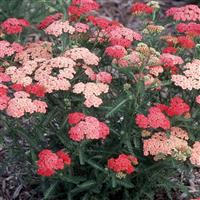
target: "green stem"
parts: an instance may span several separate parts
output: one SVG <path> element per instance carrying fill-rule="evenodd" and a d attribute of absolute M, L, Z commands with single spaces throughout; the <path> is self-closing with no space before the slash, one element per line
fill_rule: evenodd
<path fill-rule="evenodd" d="M 128 99 L 125 99 L 122 101 L 108 113 L 106 114 L 105 118 L 108 118 L 110 116 L 123 105 L 131 98 L 126 98 Z"/>

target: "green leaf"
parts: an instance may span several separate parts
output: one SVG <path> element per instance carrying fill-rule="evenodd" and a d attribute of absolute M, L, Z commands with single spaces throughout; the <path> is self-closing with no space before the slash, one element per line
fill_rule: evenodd
<path fill-rule="evenodd" d="M 45 200 L 49 198 L 50 196 L 51 195 L 52 195 L 55 190 L 56 187 L 58 183 L 57 181 L 52 184 L 51 185 L 45 193 L 44 196 L 43 200 L 44 199 Z"/>

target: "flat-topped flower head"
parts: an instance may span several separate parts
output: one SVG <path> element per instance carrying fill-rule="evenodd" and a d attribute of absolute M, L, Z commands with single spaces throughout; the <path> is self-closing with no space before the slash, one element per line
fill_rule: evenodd
<path fill-rule="evenodd" d="M 52 44 L 51 42 L 43 41 L 38 41 L 36 42 L 28 43 L 24 46 L 23 50 L 17 53 L 16 52 L 15 59 L 13 59 L 17 62 L 24 63 L 31 60 L 40 59 L 48 59 L 52 58 Z"/>
<path fill-rule="evenodd" d="M 0 58 L 4 58 L 4 57 L 13 55 L 14 53 L 21 52 L 23 49 L 22 45 L 19 44 L 14 42 L 14 43 L 11 44 L 11 43 L 5 40 L 1 40 L 0 43 Z"/>
<path fill-rule="evenodd" d="M 44 29 L 48 27 L 49 25 L 58 20 L 61 19 L 62 15 L 62 13 L 56 13 L 53 15 L 51 15 L 44 18 L 37 26 L 38 29 Z"/>
<path fill-rule="evenodd" d="M 134 164 L 135 165 L 139 164 L 138 163 L 137 158 L 131 155 L 121 154 L 117 157 L 119 158 L 110 158 L 107 163 L 107 167 L 116 173 L 120 173 L 120 172 L 124 173 L 129 174 L 133 173 L 135 170 Z"/>
<path fill-rule="evenodd" d="M 196 5 L 185 5 L 187 6 L 177 7 L 173 7 L 167 10 L 166 12 L 166 16 L 171 17 L 176 21 L 200 21 L 200 8 Z"/>
<path fill-rule="evenodd" d="M 134 14 L 138 15 L 145 14 L 149 14 L 153 13 L 154 10 L 153 7 L 147 6 L 149 5 L 142 3 L 138 2 L 134 4 L 133 5 L 131 9 L 131 12 Z"/>
<path fill-rule="evenodd" d="M 48 149 L 43 149 L 38 155 L 39 159 L 37 162 L 38 170 L 37 168 L 37 173 L 42 176 L 51 176 L 56 173 L 57 170 L 63 170 L 65 165 L 69 166 L 71 163 L 71 158 L 68 153 L 66 153 L 62 150 L 60 150 L 55 153 Z"/>
<path fill-rule="evenodd" d="M 10 35 L 13 34 L 21 33 L 22 32 L 24 27 L 26 27 L 30 25 L 28 21 L 24 19 L 10 18 L 8 18 L 8 19 L 4 21 L 1 25 L 1 27 L 5 33 Z"/>
<path fill-rule="evenodd" d="M 74 119 L 75 115 L 76 115 L 76 120 L 73 119 L 73 122 L 74 126 L 70 128 L 69 133 L 69 137 L 73 140 L 78 142 L 83 140 L 86 139 L 94 140 L 101 139 L 106 139 L 106 138 L 109 134 L 109 128 L 105 123 L 101 122 L 96 118 L 91 116 L 88 116 L 82 115 L 82 117 L 80 112 L 77 117 L 77 113 L 71 113 L 68 117 L 70 120 L 71 126 L 72 124 L 72 115 Z"/>
<path fill-rule="evenodd" d="M 10 99 L 7 103 L 6 111 L 7 115 L 17 118 L 19 118 L 25 115 L 25 113 L 29 113 L 31 114 L 35 112 L 44 113 L 46 113 L 47 104 L 45 102 L 38 100 L 33 100 L 30 98 L 30 94 L 27 93 L 23 91 L 19 91 L 14 93 L 14 98 Z"/>
<path fill-rule="evenodd" d="M 136 124 L 141 128 L 154 128 L 152 129 L 163 128 L 165 130 L 169 129 L 171 125 L 169 119 L 162 113 L 161 109 L 160 109 L 156 107 L 151 107 L 147 116 L 146 116 L 142 114 L 137 114 L 136 117 Z"/>
<path fill-rule="evenodd" d="M 115 46 L 110 46 L 105 49 L 105 54 L 113 58 L 115 58 L 119 59 L 125 56 L 127 53 L 126 49 L 122 46 L 118 45 L 113 45 Z"/>
<path fill-rule="evenodd" d="M 200 166 L 200 141 L 199 143 L 198 141 L 194 143 L 192 149 L 191 157 L 190 158 L 190 162 L 194 165 Z"/>
<path fill-rule="evenodd" d="M 182 67 L 183 71 L 183 74 L 172 75 L 172 80 L 176 86 L 180 86 L 181 88 L 185 90 L 186 89 L 190 90 L 195 89 L 197 90 L 200 89 L 200 60 L 196 59 L 189 63 L 188 63 Z"/>
<path fill-rule="evenodd" d="M 45 29 L 45 33 L 49 35 L 55 35 L 53 36 L 58 37 L 64 33 L 74 34 L 73 33 L 75 32 L 75 28 L 69 24 L 69 21 L 64 21 L 64 22 L 60 20 L 56 21 L 55 21 L 52 23 Z"/>
<path fill-rule="evenodd" d="M 70 58 L 76 62 L 80 62 L 80 64 L 93 65 L 98 65 L 98 64 L 100 60 L 95 54 L 89 51 L 89 49 L 82 47 L 78 48 L 75 48 L 65 51 L 66 52 L 62 55 L 65 57 L 66 57 Z"/>
<path fill-rule="evenodd" d="M 170 136 L 167 136 L 165 132 L 157 132 L 152 135 L 151 138 L 143 140 L 143 145 L 144 155 L 146 156 L 150 155 L 154 156 L 154 160 L 165 159 L 167 155 L 168 156 L 172 156 L 176 158 L 174 159 L 185 161 L 190 154 L 190 148 L 187 141 L 189 139 L 188 134 L 186 131 L 178 127 L 171 127 L 170 132 Z"/>
<path fill-rule="evenodd" d="M 103 102 L 101 98 L 99 96 L 103 93 L 107 93 L 109 89 L 109 86 L 107 84 L 96 82 L 98 83 L 90 82 L 86 83 L 80 82 L 76 84 L 75 84 L 73 88 L 73 93 L 74 93 L 78 94 L 83 93 L 83 94 L 85 98 L 85 103 L 84 101 L 85 106 L 90 108 L 90 107 L 94 106 L 95 107 L 99 107 Z"/>
<path fill-rule="evenodd" d="M 71 4 L 68 8 L 68 11 L 70 15 L 74 15 L 78 17 L 80 17 L 80 16 L 88 13 L 94 10 L 98 10 L 100 6 L 95 0 L 72 0 Z"/>

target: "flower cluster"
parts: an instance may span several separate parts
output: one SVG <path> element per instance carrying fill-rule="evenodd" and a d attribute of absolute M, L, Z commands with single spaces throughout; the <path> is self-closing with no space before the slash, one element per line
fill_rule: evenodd
<path fill-rule="evenodd" d="M 105 123 L 101 122 L 96 118 L 91 116 L 87 116 L 81 113 L 79 113 L 75 112 L 77 113 L 72 113 L 68 115 L 68 120 L 71 125 L 73 125 L 74 126 L 70 128 L 69 133 L 69 137 L 73 140 L 78 142 L 83 140 L 86 139 L 96 140 L 97 139 L 106 139 L 106 138 L 109 134 L 110 131 L 108 126 Z"/>
<path fill-rule="evenodd" d="M 4 57 L 13 55 L 14 53 L 21 52 L 23 50 L 23 46 L 19 45 L 21 44 L 15 43 L 15 42 L 11 44 L 11 43 L 5 40 L 1 40 L 3 41 L 0 41 L 0 58 L 4 58 Z"/>
<path fill-rule="evenodd" d="M 141 3 L 138 2 L 138 3 L 133 4 L 132 9 L 131 7 L 131 11 L 132 13 L 137 15 L 142 14 L 150 14 L 154 11 L 153 7 L 148 6 L 147 4 Z"/>
<path fill-rule="evenodd" d="M 64 21 L 64 22 L 60 20 L 59 21 L 55 21 L 48 26 L 45 30 L 45 33 L 49 35 L 55 35 L 53 36 L 57 37 L 63 34 L 63 33 L 67 33 L 72 34 L 75 32 L 75 28 L 69 24 L 69 21 Z"/>
<path fill-rule="evenodd" d="M 53 15 L 51 15 L 44 18 L 37 26 L 38 29 L 44 29 L 48 27 L 49 25 L 58 20 L 62 17 L 62 14 L 60 13 L 56 13 Z"/>
<path fill-rule="evenodd" d="M 200 166 L 200 141 L 199 143 L 198 141 L 194 143 L 192 149 L 191 157 L 190 158 L 190 162 L 194 165 Z"/>
<path fill-rule="evenodd" d="M 150 139 L 146 139 L 143 141 L 143 145 L 144 155 L 146 156 L 150 155 L 154 156 L 154 160 L 165 159 L 167 155 L 168 156 L 171 156 L 178 160 L 182 160 L 185 161 L 190 154 L 191 150 L 191 149 L 188 144 L 187 140 L 189 139 L 188 137 L 188 133 L 184 130 L 178 127 L 171 127 L 170 132 L 170 136 L 169 136 L 164 132 L 157 132 L 152 135 Z"/>
<path fill-rule="evenodd" d="M 196 59 L 197 60 L 193 60 L 191 63 L 187 63 L 187 64 L 183 66 L 183 75 L 181 74 L 172 75 L 172 80 L 176 86 L 180 86 L 181 88 L 185 90 L 186 89 L 190 90 L 195 89 L 197 90 L 200 89 L 200 60 Z"/>
<path fill-rule="evenodd" d="M 90 82 L 86 83 L 80 82 L 73 86 L 73 93 L 74 93 L 78 94 L 83 93 L 84 96 L 86 100 L 85 99 L 85 103 L 84 101 L 85 106 L 90 108 L 91 106 L 98 107 L 103 103 L 102 99 L 99 96 L 103 93 L 108 93 L 109 87 L 107 84 L 97 82 L 97 83 Z"/>
<path fill-rule="evenodd" d="M 80 17 L 82 15 L 86 14 L 91 11 L 96 10 L 98 10 L 100 6 L 95 0 L 72 0 L 71 4 L 68 8 L 68 10 L 69 14 L 74 15 Z"/>
<path fill-rule="evenodd" d="M 183 115 L 189 112 L 190 110 L 190 109 L 189 105 L 184 102 L 183 99 L 177 96 L 177 97 L 172 98 L 170 101 L 170 105 L 168 106 L 164 104 L 157 104 L 149 109 L 149 114 L 146 116 L 142 114 L 137 114 L 136 117 L 136 124 L 141 128 L 153 128 L 155 129 L 160 127 L 166 130 L 170 128 L 170 122 L 168 118 L 164 115 L 166 114 L 170 117 L 179 116 Z"/>
<path fill-rule="evenodd" d="M 117 157 L 119 158 L 110 158 L 107 163 L 108 168 L 112 170 L 117 173 L 121 173 L 121 172 L 123 173 L 130 174 L 134 172 L 135 170 L 134 164 L 135 165 L 139 164 L 138 163 L 138 162 L 137 158 L 131 155 L 121 154 Z"/>
<path fill-rule="evenodd" d="M 141 128 L 153 128 L 155 129 L 160 128 L 164 128 L 162 129 L 166 130 L 170 128 L 170 121 L 168 119 L 162 112 L 159 108 L 155 107 L 151 107 L 149 110 L 149 113 L 146 118 L 146 116 L 142 114 L 137 114 L 136 117 L 136 124 Z"/>
<path fill-rule="evenodd" d="M 176 26 L 176 30 L 181 33 L 186 33 L 188 35 L 195 36 L 199 36 L 200 34 L 200 24 L 192 22 L 191 22 L 187 24 L 185 23 L 180 23 Z"/>
<path fill-rule="evenodd" d="M 1 25 L 1 28 L 4 29 L 2 30 L 6 32 L 6 34 L 14 34 L 21 33 L 23 31 L 23 27 L 26 27 L 30 25 L 28 21 L 24 19 L 10 18 L 8 18 L 8 19 L 4 21 Z"/>
<path fill-rule="evenodd" d="M 8 115 L 13 117 L 18 118 L 24 116 L 25 113 L 29 113 L 31 114 L 35 112 L 42 113 L 46 113 L 47 104 L 45 102 L 38 100 L 31 100 L 30 96 L 31 95 L 23 91 L 19 91 L 14 93 L 14 98 L 13 98 L 8 101 L 6 111 Z"/>
<path fill-rule="evenodd" d="M 79 64 L 92 65 L 98 65 L 98 64 L 100 60 L 94 53 L 92 53 L 86 48 L 80 47 L 82 48 L 75 48 L 65 51 L 66 52 L 62 55 L 65 57 L 66 57 L 70 58 L 76 62 L 82 62 Z"/>
<path fill-rule="evenodd" d="M 65 165 L 69 166 L 71 163 L 71 159 L 67 152 L 66 154 L 64 151 L 60 150 L 55 153 L 48 149 L 43 149 L 38 155 L 39 159 L 37 162 L 37 164 L 38 168 L 37 173 L 42 176 L 52 176 L 58 170 L 63 170 Z"/>
<path fill-rule="evenodd" d="M 179 21 L 200 21 L 200 8 L 198 6 L 194 5 L 185 5 L 187 6 L 180 7 L 176 8 L 178 7 L 173 7 L 167 10 L 166 12 L 166 16 L 170 16 L 173 17 L 174 20 Z"/>
<path fill-rule="evenodd" d="M 24 63 L 30 60 L 41 59 L 51 59 L 52 57 L 52 44 L 51 42 L 43 41 L 38 41 L 36 42 L 28 43 L 24 46 L 23 51 L 16 53 L 14 61 L 15 60 L 17 62 Z"/>
<path fill-rule="evenodd" d="M 58 57 L 47 60 L 45 59 L 36 59 L 32 61 L 28 61 L 23 65 L 19 68 L 15 67 L 11 67 L 7 68 L 6 73 L 10 75 L 11 77 L 12 82 L 15 83 L 21 84 L 25 86 L 32 84 L 33 81 L 36 81 L 37 83 L 45 88 L 46 92 L 50 93 L 57 90 L 67 90 L 69 89 L 71 85 L 69 81 L 69 79 L 73 78 L 75 73 L 76 73 L 74 68 L 76 63 L 71 59 L 69 58 L 61 57 Z M 55 73 L 54 70 L 58 70 Z"/>

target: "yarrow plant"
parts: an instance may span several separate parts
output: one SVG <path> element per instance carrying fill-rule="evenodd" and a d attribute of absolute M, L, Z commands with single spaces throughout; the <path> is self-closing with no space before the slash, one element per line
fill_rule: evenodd
<path fill-rule="evenodd" d="M 102 7 L 96 0 L 56 0 L 55 2 L 45 1 L 41 2 L 49 12 L 39 21 L 11 17 L 2 21 L 0 25 L 3 36 L 0 36 L 0 103 L 2 135 L 7 145 L 7 141 L 11 141 L 15 144 L 10 153 L 16 149 L 26 157 L 30 172 L 27 176 L 31 179 L 30 184 L 37 185 L 37 191 L 40 195 L 39 199 L 66 199 L 70 200 L 119 199 L 126 200 L 157 199 L 157 193 L 163 190 L 172 200 L 172 194 L 175 190 L 183 193 L 187 199 L 193 199 L 200 195 L 188 191 L 187 183 L 180 178 L 200 166 L 200 68 L 199 46 L 200 36 L 200 8 L 195 5 L 169 8 L 164 15 L 158 2 L 150 1 L 146 4 L 139 1 L 130 6 L 129 12 L 139 21 L 141 26 L 137 29 L 127 27 L 119 22 L 99 16 L 98 11 Z M 34 40 L 30 40 L 30 33 L 35 32 L 42 36 Z"/>

